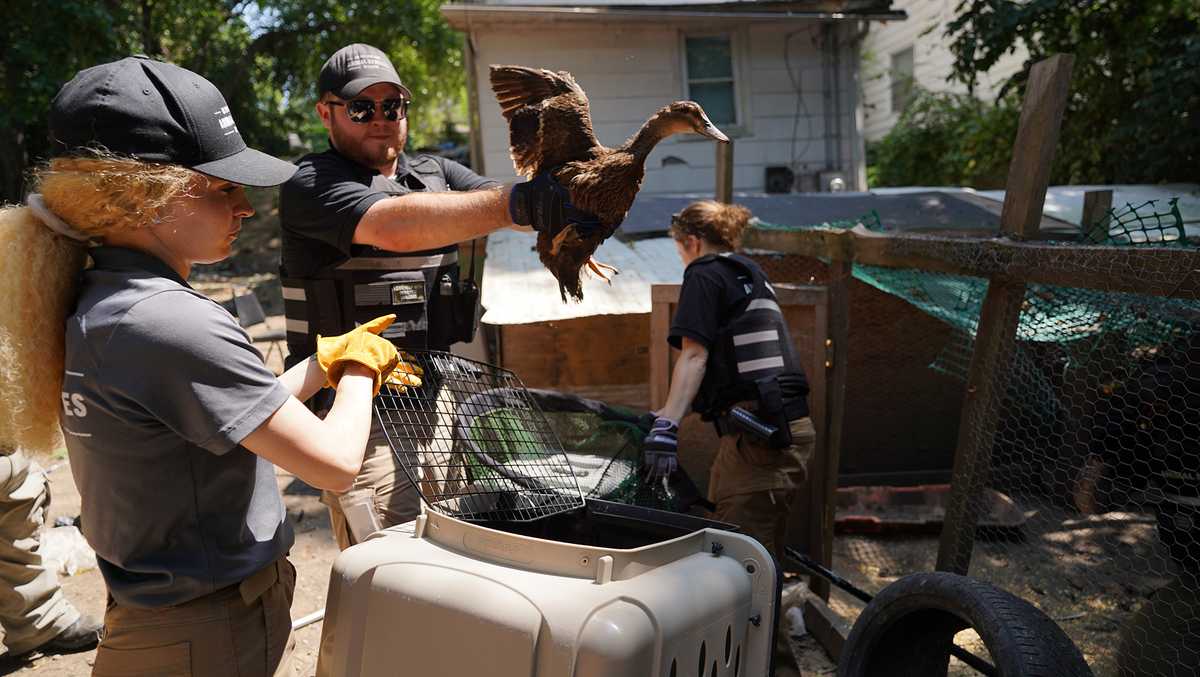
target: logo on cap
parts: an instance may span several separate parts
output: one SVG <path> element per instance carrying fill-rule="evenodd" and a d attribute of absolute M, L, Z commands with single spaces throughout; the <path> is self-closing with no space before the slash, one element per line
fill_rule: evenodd
<path fill-rule="evenodd" d="M 346 62 L 346 70 L 355 70 L 364 69 L 377 70 L 384 67 L 383 61 L 377 55 L 363 54 L 350 56 Z"/>
<path fill-rule="evenodd" d="M 223 130 L 227 130 L 223 133 L 227 136 L 238 133 L 235 123 L 228 107 L 226 106 L 214 111 L 213 115 L 218 118 L 218 123 Z"/>

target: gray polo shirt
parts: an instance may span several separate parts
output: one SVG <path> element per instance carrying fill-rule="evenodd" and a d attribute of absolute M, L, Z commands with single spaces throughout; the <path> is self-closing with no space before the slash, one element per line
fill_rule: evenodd
<path fill-rule="evenodd" d="M 289 392 L 268 369 L 244 331 L 224 308 L 191 288 L 160 259 L 129 249 L 103 247 L 91 250 L 95 266 L 84 272 L 76 309 L 66 322 L 66 362 L 61 415 L 72 471 L 82 499 L 82 531 L 96 552 L 109 592 L 118 603 L 137 607 L 159 607 L 183 603 L 236 583 L 288 552 L 294 539 L 271 464 L 238 445 L 287 401 Z"/>

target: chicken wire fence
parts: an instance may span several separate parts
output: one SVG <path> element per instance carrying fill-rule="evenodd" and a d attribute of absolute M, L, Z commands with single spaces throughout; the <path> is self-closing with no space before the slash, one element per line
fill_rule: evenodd
<path fill-rule="evenodd" d="M 553 391 L 525 389 L 513 372 L 444 352 L 420 351 L 409 355 L 421 382 L 419 386 L 386 384 L 375 401 L 375 410 L 393 452 L 426 503 L 434 510 L 468 520 L 525 522 L 581 508 L 588 497 L 660 509 L 685 511 L 700 495 L 686 475 L 673 476 L 668 484 L 651 481 L 641 470 L 641 444 L 653 420 L 645 413 Z"/>
<path fill-rule="evenodd" d="M 1097 675 L 1198 675 L 1200 668 L 1200 302 L 1188 257 L 1164 257 L 1137 271 L 1124 270 L 1116 248 L 1149 247 L 1194 251 L 1175 201 L 1121 206 L 1083 229 L 1074 244 L 1090 246 L 1085 266 L 1117 276 L 1135 275 L 1163 292 L 1156 295 L 1032 284 L 1004 311 L 1015 315 L 1015 341 L 986 378 L 998 389 L 990 409 L 960 422 L 966 382 L 988 279 L 927 271 L 855 265 L 850 307 L 850 357 L 842 463 L 855 460 L 856 446 L 889 444 L 893 454 L 947 468 L 960 433 L 984 450 L 973 467 L 956 468 L 951 483 L 978 476 L 967 507 L 971 520 L 938 517 L 920 529 L 900 519 L 887 529 L 889 506 L 877 506 L 882 527 L 872 535 L 842 531 L 835 539 L 835 569 L 872 593 L 905 574 L 935 569 L 940 539 L 975 528 L 970 574 L 1003 587 L 1043 609 L 1075 641 Z M 957 262 L 989 274 L 1020 273 L 1027 262 L 1005 259 L 995 248 L 953 249 L 973 257 Z M 871 418 L 873 439 L 855 427 L 855 417 L 874 406 L 890 409 L 889 415 Z M 886 230 L 886 214 L 823 227 L 867 226 L 870 230 Z M 855 300 L 878 312 L 885 296 L 890 302 L 883 319 L 863 315 Z M 880 382 L 889 375 L 914 374 L 925 373 L 894 386 Z M 960 643 L 987 654 L 978 638 L 962 637 Z M 953 660 L 950 674 L 975 674 Z M 838 597 L 835 605 L 852 614 L 857 607 Z M 869 400 L 879 391 L 892 393 L 884 403 Z M 1054 256 L 1037 265 L 1055 266 Z"/>

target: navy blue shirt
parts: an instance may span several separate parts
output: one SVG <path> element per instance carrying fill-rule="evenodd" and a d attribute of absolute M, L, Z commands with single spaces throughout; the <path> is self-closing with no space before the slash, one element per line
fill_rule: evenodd
<path fill-rule="evenodd" d="M 239 445 L 285 403 L 290 394 L 267 367 L 243 329 L 223 307 L 194 290 L 160 259 L 131 249 L 101 247 L 91 251 L 95 266 L 85 271 L 75 312 L 66 321 L 66 354 L 61 417 L 72 471 L 82 499 L 82 532 L 95 551 L 110 595 L 120 604 L 150 608 L 180 604 L 237 583 L 287 553 L 294 539 L 271 464 Z"/>

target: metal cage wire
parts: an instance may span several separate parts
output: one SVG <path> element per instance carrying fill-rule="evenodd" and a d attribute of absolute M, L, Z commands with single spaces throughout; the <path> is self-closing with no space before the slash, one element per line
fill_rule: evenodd
<path fill-rule="evenodd" d="M 430 509 L 466 520 L 525 522 L 584 507 L 584 501 L 572 466 L 559 439 L 537 405 L 516 376 L 507 370 L 444 352 L 412 352 L 413 362 L 423 371 L 421 387 L 385 386 L 375 400 L 375 411 L 394 454 Z"/>
<path fill-rule="evenodd" d="M 1195 229 L 1186 226 L 1174 201 L 1118 207 L 1058 247 L 1077 258 L 1077 270 L 1123 275 L 1118 256 L 1141 247 L 1176 250 L 1139 265 L 1137 274 L 1161 291 L 1150 295 L 1102 285 L 1059 286 L 1029 282 L 1017 302 L 1004 308 L 1014 336 L 985 378 L 998 392 L 984 413 L 963 419 L 963 402 L 989 278 L 908 267 L 855 266 L 848 294 L 852 330 L 845 345 L 848 367 L 842 461 L 882 464 L 861 450 L 886 449 L 897 459 L 917 459 L 914 470 L 933 468 L 932 454 L 955 449 L 960 433 L 980 446 L 983 453 L 956 467 L 952 482 L 970 486 L 966 508 L 945 515 L 940 539 L 971 543 L 968 573 L 1032 602 L 1061 626 L 1098 676 L 1200 675 L 1200 398 L 1200 295 L 1194 282 Z M 839 533 L 834 542 L 834 569 L 872 594 L 905 575 L 935 569 L 941 544 L 936 536 L 905 532 L 896 511 L 889 511 L 893 534 Z M 946 246 L 947 258 L 966 269 L 1020 274 L 1032 266 L 995 256 L 988 248 Z M 826 267 L 810 258 L 790 256 L 770 260 L 772 280 L 826 278 Z M 989 524 L 988 513 L 998 495 L 1012 502 L 1021 516 L 1009 526 Z M 835 594 L 832 606 L 852 618 L 859 608 Z M 986 648 L 979 637 L 966 635 L 959 642 L 977 654 Z M 947 675 L 973 675 L 978 673 L 953 659 Z M 1056 258 L 1034 265 L 1058 265 Z"/>

